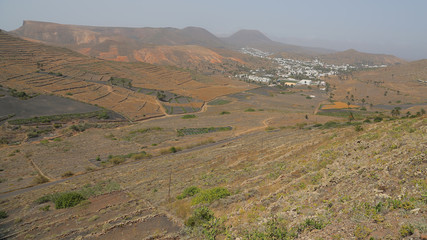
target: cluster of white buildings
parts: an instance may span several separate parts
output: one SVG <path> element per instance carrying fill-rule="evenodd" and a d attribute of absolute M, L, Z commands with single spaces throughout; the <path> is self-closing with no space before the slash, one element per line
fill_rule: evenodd
<path fill-rule="evenodd" d="M 279 65 L 279 66 L 276 70 L 275 74 L 266 74 L 259 70 L 251 71 L 250 74 L 241 74 L 235 76 L 241 79 L 262 83 L 275 84 L 279 84 L 291 86 L 298 85 L 312 85 L 325 86 L 325 82 L 318 80 L 324 77 L 336 75 L 340 72 L 343 72 L 355 69 L 357 67 L 347 64 L 340 65 L 326 64 L 317 59 L 310 61 L 304 61 L 292 59 L 280 58 L 270 58 L 271 53 L 266 52 L 253 48 L 242 48 L 239 52 L 257 57 L 269 59 Z M 376 66 L 378 65 L 371 66 L 367 65 L 363 65 L 364 68 L 371 68 L 386 67 L 386 65 Z"/>
<path fill-rule="evenodd" d="M 263 58 L 267 58 L 268 56 L 272 55 L 272 53 L 266 52 L 253 48 L 241 48 L 240 51 L 242 53 L 257 57 Z"/>
<path fill-rule="evenodd" d="M 239 78 L 239 79 L 252 81 L 262 83 L 268 84 L 269 83 L 273 80 L 272 79 L 268 77 L 261 77 L 256 75 L 246 74 L 241 74 L 234 76 Z"/>

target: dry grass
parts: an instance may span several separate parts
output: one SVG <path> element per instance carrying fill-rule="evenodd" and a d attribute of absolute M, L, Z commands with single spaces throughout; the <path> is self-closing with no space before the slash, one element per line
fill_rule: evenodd
<path fill-rule="evenodd" d="M 355 105 L 351 105 L 353 104 L 348 105 L 347 103 L 341 102 L 334 102 L 333 104 L 323 105 L 321 109 L 325 110 L 330 109 L 345 109 L 354 108 L 358 108 L 361 106 Z"/>

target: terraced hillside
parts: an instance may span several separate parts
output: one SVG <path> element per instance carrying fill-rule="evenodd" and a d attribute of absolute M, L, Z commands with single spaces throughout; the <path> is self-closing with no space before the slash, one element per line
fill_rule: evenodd
<path fill-rule="evenodd" d="M 205 101 L 227 94 L 247 90 L 248 86 L 236 81 L 214 78 L 207 83 L 198 81 L 191 73 L 177 69 L 156 66 L 143 63 L 119 63 L 91 58 L 63 48 L 47 46 L 17 38 L 1 31 L 0 36 L 0 82 L 3 86 L 24 91 L 46 94 L 53 94 L 97 105 L 117 112 L 130 119 L 137 120 L 166 115 L 165 105 L 172 105 L 186 111 L 200 111 Z M 158 101 L 161 91 L 168 91 L 177 97 L 181 96 L 187 99 L 187 101 L 171 103 Z M 128 84 L 125 86 L 118 83 L 112 84 L 111 79 L 118 79 Z"/>
<path fill-rule="evenodd" d="M 271 239 L 278 234 L 284 239 L 398 239 L 407 237 L 416 239 L 427 232 L 426 134 L 426 118 L 401 119 L 363 125 L 363 131 L 355 131 L 353 126 L 334 129 L 285 129 L 277 131 L 261 131 L 190 151 L 147 159 L 83 174 L 63 180 L 42 185 L 16 195 L 2 194 L 1 208 L 10 215 L 0 222 L 2 228 L 1 237 L 48 239 L 90 239 L 98 237 L 120 239 L 136 238 L 149 239 L 207 239 L 211 237 L 222 238 L 228 235 L 235 239 Z M 54 209 L 56 200 L 50 200 L 54 193 L 60 194 L 65 191 L 74 191 L 89 199 L 77 206 L 65 209 Z M 208 224 L 203 217 L 192 226 L 188 220 L 201 206 L 208 207 L 207 216 L 215 215 Z M 194 194 L 184 193 L 191 185 L 195 189 Z M 104 131 L 96 131 L 90 135 L 102 135 Z M 22 146 L 20 154 L 26 152 L 28 146 Z M 98 144 L 111 140 L 100 140 Z M 217 196 L 212 189 L 217 189 Z"/>

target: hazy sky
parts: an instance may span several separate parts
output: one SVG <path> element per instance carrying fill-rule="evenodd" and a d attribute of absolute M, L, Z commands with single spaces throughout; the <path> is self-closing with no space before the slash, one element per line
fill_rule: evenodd
<path fill-rule="evenodd" d="M 202 27 L 217 35 L 226 36 L 240 29 L 258 29 L 272 39 L 294 44 L 343 50 L 353 48 L 360 51 L 392 54 L 410 60 L 427 58 L 427 0 L 296 0 L 292 1 L 282 0 L 212 0 L 208 1 L 200 0 L 84 0 L 0 0 L 0 28 L 6 30 L 13 30 L 21 26 L 23 20 L 33 20 L 82 25 L 140 27 L 170 27 L 183 28 L 187 26 L 195 26 Z"/>

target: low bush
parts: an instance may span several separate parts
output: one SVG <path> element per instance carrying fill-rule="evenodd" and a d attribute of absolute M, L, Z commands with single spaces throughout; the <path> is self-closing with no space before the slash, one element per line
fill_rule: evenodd
<path fill-rule="evenodd" d="M 60 194 L 54 199 L 54 201 L 56 210 L 57 209 L 68 208 L 73 207 L 77 205 L 81 202 L 86 199 L 82 194 L 75 192 L 68 192 Z"/>
<path fill-rule="evenodd" d="M 68 171 L 64 173 L 60 176 L 64 178 L 73 176 L 75 174 L 73 172 L 69 171 Z"/>
<path fill-rule="evenodd" d="M 50 181 L 49 180 L 49 179 L 44 176 L 40 175 L 39 175 L 35 177 L 34 182 L 37 184 L 42 184 Z"/>
<path fill-rule="evenodd" d="M 40 204 L 48 202 L 54 202 L 56 209 L 72 207 L 78 204 L 84 200 L 92 196 L 97 196 L 103 194 L 112 192 L 120 189 L 120 186 L 116 182 L 112 181 L 104 181 L 100 182 L 93 186 L 90 184 L 85 185 L 84 187 L 77 191 L 71 192 L 65 192 L 49 194 L 43 196 L 34 201 L 35 203 Z"/>
<path fill-rule="evenodd" d="M 256 110 L 252 108 L 249 108 L 244 111 L 246 112 L 255 112 Z"/>
<path fill-rule="evenodd" d="M 8 215 L 6 211 L 1 210 L 0 213 L 0 219 L 3 219 L 8 217 Z"/>
<path fill-rule="evenodd" d="M 215 217 L 212 211 L 207 207 L 201 207 L 196 209 L 195 209 L 191 217 L 188 218 L 185 223 L 186 226 L 193 227 L 200 226 L 208 222 Z"/>
<path fill-rule="evenodd" d="M 98 125 L 96 124 L 85 123 L 83 124 L 74 125 L 70 126 L 70 130 L 71 129 L 74 131 L 79 132 L 83 132 L 88 129 L 91 128 L 98 127 Z"/>
<path fill-rule="evenodd" d="M 252 240 L 256 240 L 277 239 L 281 239 L 285 240 L 290 239 L 294 239 L 297 235 L 289 232 L 286 223 L 284 219 L 275 216 L 270 219 L 264 224 L 265 226 L 263 230 L 261 232 L 260 230 L 246 231 L 243 237 L 243 239 Z"/>
<path fill-rule="evenodd" d="M 231 195 L 231 194 L 228 189 L 227 189 L 223 187 L 217 187 L 205 190 L 204 190 L 197 194 L 192 200 L 192 204 L 195 205 L 202 203 L 211 203 L 216 200 L 219 199 L 224 198 Z"/>
<path fill-rule="evenodd" d="M 179 147 L 175 147 L 174 146 L 170 147 L 171 148 L 161 150 L 161 153 L 162 155 L 167 154 L 174 153 L 178 152 L 182 150 L 183 149 Z"/>
<path fill-rule="evenodd" d="M 403 225 L 402 225 L 399 231 L 401 237 L 405 237 L 410 236 L 414 234 L 414 230 L 415 230 L 414 226 L 410 224 L 405 224 Z"/>
<path fill-rule="evenodd" d="M 320 229 L 324 228 L 325 224 L 322 220 L 314 218 L 308 218 L 302 223 L 298 225 L 297 230 L 300 233 L 304 231 L 305 230 L 311 231 L 315 229 L 321 230 Z"/>
<path fill-rule="evenodd" d="M 184 190 L 181 194 L 177 196 L 177 199 L 183 199 L 189 197 L 191 197 L 195 195 L 200 192 L 200 188 L 199 188 L 195 186 L 190 186 L 192 187 L 189 187 L 185 189 Z"/>
<path fill-rule="evenodd" d="M 190 114 L 182 116 L 182 119 L 189 119 L 196 118 L 196 115 L 192 114 Z"/>
<path fill-rule="evenodd" d="M 122 163 L 127 160 L 125 158 L 124 156 L 114 156 L 108 160 L 110 161 L 108 162 L 114 163 L 112 164 L 117 165 Z"/>
<path fill-rule="evenodd" d="M 378 116 L 376 117 L 375 117 L 373 121 L 376 122 L 380 122 L 384 119 L 383 118 Z"/>
<path fill-rule="evenodd" d="M 363 127 L 359 125 L 356 125 L 355 127 L 355 131 L 358 132 L 363 131 Z"/>
<path fill-rule="evenodd" d="M 329 121 L 325 123 L 322 128 L 325 129 L 334 128 L 339 126 L 339 123 L 334 121 Z"/>
<path fill-rule="evenodd" d="M 132 154 L 131 157 L 131 158 L 135 160 L 139 160 L 147 158 L 149 158 L 152 156 L 144 151 L 141 152 Z"/>

